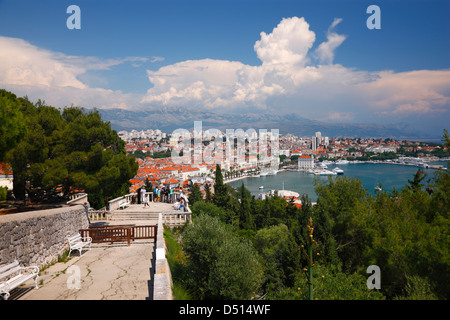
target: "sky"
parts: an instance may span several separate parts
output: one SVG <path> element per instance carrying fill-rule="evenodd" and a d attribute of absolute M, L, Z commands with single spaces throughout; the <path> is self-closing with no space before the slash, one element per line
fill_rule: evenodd
<path fill-rule="evenodd" d="M 100 0 L 44 1 L 0 0 L 0 87 L 35 101 L 41 99 L 56 107 L 75 105 L 87 108 L 116 108 L 139 110 L 155 107 L 177 107 L 226 113 L 250 112 L 255 113 L 297 114 L 305 118 L 331 122 L 392 124 L 405 123 L 438 138 L 450 122 L 450 2 L 433 0 L 394 0 L 376 1 L 356 0 L 328 1 L 272 0 L 146 1 Z M 80 29 L 68 29 L 67 24 L 73 13 L 66 10 L 71 4 L 80 7 Z M 367 24 L 374 12 L 367 12 L 369 5 L 378 5 L 381 29 L 368 29 Z"/>

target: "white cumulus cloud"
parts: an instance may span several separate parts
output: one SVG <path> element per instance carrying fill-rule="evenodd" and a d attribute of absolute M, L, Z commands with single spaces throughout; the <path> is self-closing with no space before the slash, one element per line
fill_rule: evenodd
<path fill-rule="evenodd" d="M 331 64 L 333 62 L 335 49 L 341 45 L 346 38 L 346 36 L 338 34 L 339 33 L 334 32 L 335 27 L 343 20 L 339 18 L 335 18 L 333 22 L 329 28 L 327 34 L 327 41 L 323 42 L 319 46 L 316 50 L 316 54 L 318 57 L 321 63 Z"/>
<path fill-rule="evenodd" d="M 373 71 L 355 70 L 334 62 L 335 52 L 348 37 L 337 33 L 336 28 L 343 20 L 336 17 L 328 29 L 325 42 L 315 44 L 316 36 L 304 18 L 285 18 L 269 33 L 261 32 L 259 40 L 255 42 L 253 48 L 261 63 L 253 66 L 237 61 L 211 59 L 189 60 L 163 66 L 156 70 L 147 70 L 147 76 L 151 85 L 145 94 L 131 94 L 115 90 L 91 87 L 86 82 L 90 70 L 107 70 L 116 65 L 127 63 L 136 68 L 144 68 L 146 62 L 162 62 L 163 58 L 154 56 L 146 58 L 132 56 L 118 59 L 72 56 L 40 48 L 21 39 L 0 36 L 0 87 L 10 90 L 20 95 L 44 99 L 48 103 L 60 106 L 73 104 L 88 107 L 111 108 L 144 108 L 152 106 L 180 106 L 188 108 L 202 108 L 218 111 L 230 110 L 244 112 L 265 110 L 274 113 L 297 113 L 308 118 L 338 121 L 352 121 L 397 120 L 413 116 L 446 118 L 450 113 L 450 70 L 420 70 L 397 72 L 387 70 Z"/>

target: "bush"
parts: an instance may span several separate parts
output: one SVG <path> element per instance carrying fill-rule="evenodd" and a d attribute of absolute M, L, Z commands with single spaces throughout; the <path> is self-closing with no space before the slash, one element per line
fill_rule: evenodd
<path fill-rule="evenodd" d="M 6 200 L 7 194 L 7 188 L 5 187 L 0 187 L 0 201 L 2 201 Z"/>
<path fill-rule="evenodd" d="M 228 227 L 217 218 L 202 213 L 193 220 L 193 223 L 187 226 L 183 235 L 183 250 L 187 258 L 186 273 L 185 277 L 189 282 L 189 288 L 197 299 L 249 299 L 259 289 L 262 282 L 262 268 L 255 250 L 248 241 L 241 239 Z"/>

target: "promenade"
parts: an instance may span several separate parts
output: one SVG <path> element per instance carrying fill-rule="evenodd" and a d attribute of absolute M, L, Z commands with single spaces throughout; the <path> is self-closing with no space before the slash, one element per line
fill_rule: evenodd
<path fill-rule="evenodd" d="M 155 260 L 155 244 L 153 240 L 134 240 L 129 247 L 126 242 L 108 243 L 93 243 L 90 250 L 83 250 L 80 258 L 78 251 L 72 252 L 70 260 L 65 263 L 59 262 L 42 271 L 39 278 L 39 290 L 34 290 L 34 281 L 29 281 L 23 286 L 12 291 L 10 300 L 153 300 L 153 279 Z M 112 225 L 126 224 L 145 225 L 156 225 L 158 221 L 158 213 L 173 212 L 171 204 L 161 203 L 151 203 L 150 208 L 143 208 L 143 205 L 132 205 L 125 209 L 113 213 L 113 220 L 96 222 L 91 220 L 91 225 L 107 224 Z"/>

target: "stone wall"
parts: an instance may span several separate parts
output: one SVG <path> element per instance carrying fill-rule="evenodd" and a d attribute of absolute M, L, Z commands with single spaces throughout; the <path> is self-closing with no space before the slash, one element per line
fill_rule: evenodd
<path fill-rule="evenodd" d="M 14 214 L 0 215 L 0 265 L 10 263 L 17 259 L 23 266 L 34 265 L 42 266 L 53 261 L 68 248 L 68 243 L 67 238 L 78 233 L 79 229 L 86 228 L 89 226 L 84 206 L 80 205 L 46 210 L 23 212 Z"/>

